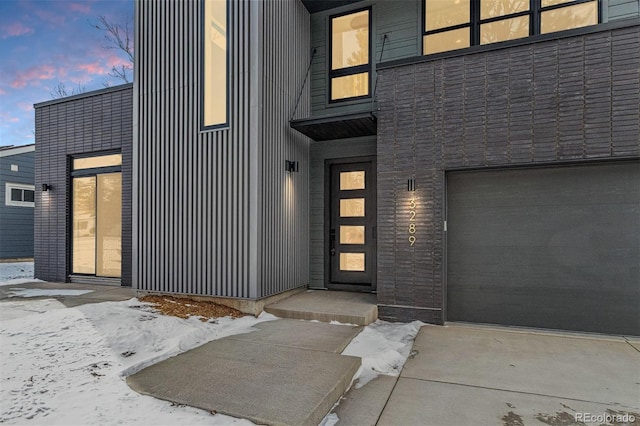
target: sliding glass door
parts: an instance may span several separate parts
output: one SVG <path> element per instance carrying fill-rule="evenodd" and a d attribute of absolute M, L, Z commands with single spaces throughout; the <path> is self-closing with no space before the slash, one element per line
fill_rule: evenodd
<path fill-rule="evenodd" d="M 78 175 L 72 177 L 72 273 L 105 277 L 121 277 L 122 217 L 122 173 L 118 171 L 112 171 L 113 167 L 105 167 L 102 174 L 99 167 L 95 168 L 95 164 L 90 164 L 91 168 L 85 169 L 79 160 L 74 160 L 74 168 L 81 170 Z M 85 176 L 88 172 L 92 175 Z M 81 159 L 86 163 L 86 159 Z"/>

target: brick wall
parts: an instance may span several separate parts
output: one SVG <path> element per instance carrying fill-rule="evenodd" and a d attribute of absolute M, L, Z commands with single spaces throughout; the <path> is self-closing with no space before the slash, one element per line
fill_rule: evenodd
<path fill-rule="evenodd" d="M 69 158 L 73 155 L 119 149 L 123 156 L 122 172 L 123 177 L 122 284 L 131 286 L 131 194 L 133 119 L 133 87 L 129 84 L 35 105 L 36 143 L 36 180 L 35 243 L 35 277 L 47 281 L 66 282 L 69 272 L 70 247 L 69 243 L 70 203 L 70 179 Z M 52 186 L 52 190 L 44 194 L 41 190 L 42 182 Z"/>
<path fill-rule="evenodd" d="M 446 243 L 443 230 L 445 191 L 445 171 L 453 169 L 499 167 L 591 161 L 615 158 L 637 158 L 640 154 L 640 25 L 629 27 L 400 66 L 380 70 L 378 85 L 379 114 L 378 119 L 378 299 L 381 318 L 395 320 L 419 319 L 437 324 L 443 321 Z M 416 244 L 412 247 L 408 244 L 409 198 L 416 196 Z M 407 192 L 407 179 L 415 177 L 418 190 L 414 193 Z"/>

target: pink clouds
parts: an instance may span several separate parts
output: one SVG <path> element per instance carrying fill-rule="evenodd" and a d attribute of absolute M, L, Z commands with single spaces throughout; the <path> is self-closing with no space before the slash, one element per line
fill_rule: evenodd
<path fill-rule="evenodd" d="M 12 88 L 22 88 L 28 85 L 33 85 L 32 82 L 36 82 L 42 80 L 49 80 L 54 78 L 56 69 L 50 65 L 39 65 L 28 68 L 17 74 L 11 85 Z"/>
<path fill-rule="evenodd" d="M 11 37 L 22 36 L 20 35 L 30 34 L 34 32 L 33 28 L 28 27 L 20 22 L 15 22 L 0 26 L 0 36 L 4 39 Z"/>
<path fill-rule="evenodd" d="M 6 91 L 4 89 L 0 88 L 0 95 L 5 95 L 6 93 Z"/>
<path fill-rule="evenodd" d="M 27 112 L 31 112 L 33 109 L 33 105 L 29 103 L 23 102 L 18 102 L 17 105 L 20 110 Z"/>
<path fill-rule="evenodd" d="M 91 8 L 89 4 L 85 3 L 69 3 L 68 6 L 71 11 L 80 12 L 78 13 L 88 14 L 91 12 Z"/>

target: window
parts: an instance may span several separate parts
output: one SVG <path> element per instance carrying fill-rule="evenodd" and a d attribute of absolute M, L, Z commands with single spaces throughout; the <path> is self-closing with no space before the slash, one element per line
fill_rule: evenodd
<path fill-rule="evenodd" d="M 202 73 L 203 88 L 202 105 L 202 122 L 204 128 L 213 128 L 226 126 L 227 122 L 228 88 L 228 60 L 227 56 L 228 48 L 227 23 L 227 0 L 204 0 L 204 6 L 203 57 L 204 61 Z"/>
<path fill-rule="evenodd" d="M 34 185 L 30 185 L 10 183 L 6 183 L 6 190 L 5 203 L 7 206 L 24 207 L 35 207 L 35 189 Z"/>
<path fill-rule="evenodd" d="M 370 49 L 370 35 L 371 13 L 369 9 L 331 17 L 330 21 L 331 47 L 331 64 L 329 73 L 330 83 L 330 101 L 334 102 L 352 98 L 368 97 L 370 93 L 370 74 L 371 70 Z"/>
<path fill-rule="evenodd" d="M 424 15 L 423 50 L 424 55 L 464 48 L 474 45 L 481 45 L 522 38 L 532 35 L 548 33 L 597 24 L 599 20 L 598 15 L 599 0 L 429 0 L 425 0 Z"/>

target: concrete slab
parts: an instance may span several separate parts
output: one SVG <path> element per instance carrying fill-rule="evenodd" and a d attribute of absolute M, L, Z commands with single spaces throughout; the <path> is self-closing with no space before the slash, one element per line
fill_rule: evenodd
<path fill-rule="evenodd" d="M 377 320 L 377 299 L 375 295 L 370 293 L 361 293 L 334 291 L 309 290 L 265 307 L 265 311 L 282 318 L 286 318 L 310 320 L 316 320 L 326 322 L 337 321 L 343 323 L 362 325 L 367 325 Z"/>
<path fill-rule="evenodd" d="M 352 388 L 344 395 L 339 404 L 333 411 L 339 418 L 338 426 L 375 426 L 379 419 L 397 381 L 399 377 L 391 376 L 380 376 L 359 389 Z"/>
<path fill-rule="evenodd" d="M 630 345 L 638 351 L 640 352 L 640 342 L 630 341 L 627 343 Z"/>
<path fill-rule="evenodd" d="M 588 413 L 594 415 L 631 413 L 636 419 L 640 419 L 638 410 L 616 405 L 609 405 L 563 398 L 558 398 L 532 394 L 512 392 L 448 383 L 442 383 L 406 378 L 400 378 L 377 425 L 460 425 L 499 425 L 512 426 L 532 424 L 564 425 L 589 423 L 576 421 L 576 413 Z"/>
<path fill-rule="evenodd" d="M 259 424 L 282 425 L 317 425 L 345 391 L 361 362 L 360 358 L 339 355 L 329 352 L 292 348 L 229 338 L 225 338 L 207 344 L 147 368 L 128 378 L 127 383 L 138 392 L 166 400 L 238 417 L 246 418 Z"/>
<path fill-rule="evenodd" d="M 90 303 L 98 303 L 108 301 L 123 301 L 136 297 L 135 291 L 128 287 L 93 284 L 65 283 L 47 282 L 33 282 L 6 286 L 0 286 L 0 301 L 23 299 L 56 299 L 68 307 L 72 307 Z M 15 288 L 57 290 L 87 290 L 91 292 L 76 296 L 60 296 L 62 295 L 30 297 L 28 298 L 13 296 L 11 291 Z"/>
<path fill-rule="evenodd" d="M 575 399 L 605 404 L 619 404 L 640 409 L 640 353 L 628 343 L 608 338 L 588 337 L 575 338 L 567 335 L 546 333 L 540 334 L 506 331 L 500 328 L 446 327 L 427 326 L 421 328 L 413 347 L 418 353 L 414 358 L 408 360 L 401 375 L 403 377 L 544 395 L 554 397 Z"/>
<path fill-rule="evenodd" d="M 363 328 L 359 326 L 337 325 L 322 323 L 315 323 L 299 320 L 283 319 L 276 321 L 263 322 L 255 326 L 259 331 L 228 337 L 231 339 L 282 346 L 293 348 L 306 349 L 336 353 L 340 353 Z"/>

